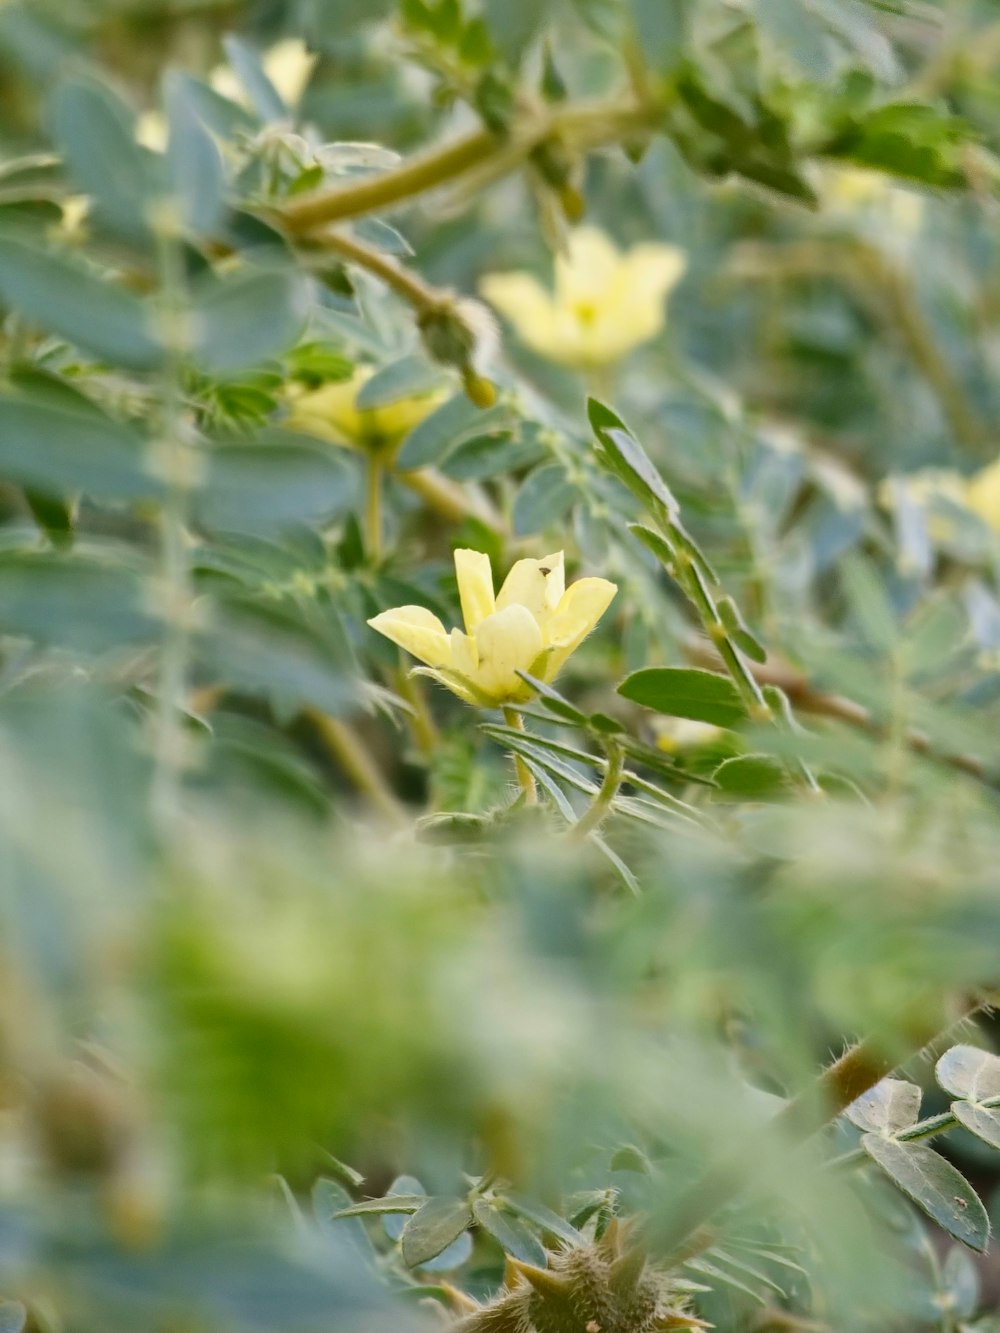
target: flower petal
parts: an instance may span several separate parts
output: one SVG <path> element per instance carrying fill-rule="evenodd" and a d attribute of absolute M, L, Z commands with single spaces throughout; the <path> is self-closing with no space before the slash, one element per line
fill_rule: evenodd
<path fill-rule="evenodd" d="M 523 559 L 515 563 L 504 581 L 496 600 L 496 610 L 503 610 L 512 605 L 518 604 L 528 607 L 545 634 L 544 623 L 559 604 L 565 588 L 564 554 L 560 551 L 539 559 Z"/>
<path fill-rule="evenodd" d="M 511 272 L 486 275 L 480 283 L 480 292 L 491 305 L 508 319 L 524 342 L 542 355 L 555 358 L 559 348 L 559 334 L 555 304 L 552 297 L 533 276 L 525 272 Z"/>
<path fill-rule="evenodd" d="M 566 591 L 552 619 L 550 640 L 552 649 L 545 666 L 545 680 L 552 680 L 568 657 L 595 627 L 617 593 L 617 585 L 602 578 L 584 578 L 571 585 Z"/>
<path fill-rule="evenodd" d="M 475 638 L 456 628 L 451 630 L 450 636 L 451 656 L 451 664 L 454 671 L 470 679 L 474 679 L 478 669 L 478 651 Z"/>
<path fill-rule="evenodd" d="M 365 441 L 365 423 L 355 404 L 357 393 L 371 373 L 367 368 L 356 372 L 350 379 L 330 384 L 298 396 L 292 403 L 287 425 L 339 444 L 354 448 Z"/>
<path fill-rule="evenodd" d="M 557 255 L 555 262 L 555 289 L 557 305 L 576 307 L 600 306 L 608 288 L 613 284 L 622 264 L 622 256 L 608 236 L 597 227 L 579 227 L 568 235 L 565 254 Z"/>
<path fill-rule="evenodd" d="M 637 298 L 644 296 L 659 304 L 682 278 L 687 268 L 687 258 L 685 252 L 678 247 L 657 243 L 638 244 L 624 256 L 623 266 L 629 283 Z"/>
<path fill-rule="evenodd" d="M 514 698 L 524 689 L 524 684 L 516 673 L 518 669 L 528 671 L 544 647 L 541 631 L 530 611 L 522 605 L 515 604 L 489 617 L 476 627 L 475 636 L 479 659 L 475 685 L 495 701 L 500 702 Z"/>
<path fill-rule="evenodd" d="M 437 616 L 424 607 L 413 605 L 408 605 L 385 611 L 368 620 L 368 625 L 428 665 L 437 668 L 450 666 L 452 659 L 451 643 L 442 623 Z"/>
<path fill-rule="evenodd" d="M 469 549 L 455 549 L 454 556 L 456 575 L 464 622 L 467 632 L 472 633 L 478 624 L 494 613 L 495 605 L 492 571 L 488 554 Z"/>
<path fill-rule="evenodd" d="M 432 678 L 455 694 L 465 702 L 473 705 L 490 706 L 493 700 L 482 698 L 468 680 L 458 673 L 447 669 L 436 669 L 429 667 L 418 667 L 411 670 L 410 675 L 418 675 Z"/>

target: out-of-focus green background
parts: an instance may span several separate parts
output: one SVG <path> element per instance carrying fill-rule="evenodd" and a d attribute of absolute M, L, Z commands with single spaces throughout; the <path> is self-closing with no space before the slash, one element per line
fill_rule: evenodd
<path fill-rule="evenodd" d="M 680 1311 L 725 1330 L 995 1329 L 999 1284 L 987 1241 L 1000 1135 L 990 1002 L 997 980 L 1000 454 L 998 191 L 1000 17 L 990 0 L 533 0 L 288 1 L 3 0 L 0 25 L 0 1332 L 169 1333 L 434 1328 L 502 1291 L 505 1257 L 540 1265 L 561 1246 L 590 1246 L 615 1216 L 636 1221 Z M 489 553 L 495 573 L 562 548 L 571 576 L 612 579 L 618 597 L 547 696 L 525 697 L 522 720 L 459 702 L 365 623 L 388 608 L 417 604 L 458 625 L 455 548 Z M 834 1099 L 804 1147 L 768 1122 L 834 1056 L 861 1037 L 912 1093 L 882 1085 L 862 1112 Z M 596 229 L 609 272 L 570 263 L 582 226 Z M 956 1043 L 982 1049 L 975 1076 L 934 1060 Z M 307 228 L 295 210 L 330 195 L 329 220 Z M 678 281 L 650 298 L 666 246 Z M 374 206 L 363 191 L 382 178 L 402 184 Z M 450 167 L 448 145 L 479 145 Z"/>

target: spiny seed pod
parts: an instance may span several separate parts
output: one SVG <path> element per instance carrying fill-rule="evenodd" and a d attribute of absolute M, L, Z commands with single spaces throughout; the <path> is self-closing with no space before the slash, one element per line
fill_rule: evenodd
<path fill-rule="evenodd" d="M 669 1277 L 649 1264 L 640 1248 L 622 1248 L 620 1230 L 615 1223 L 603 1239 L 595 1244 L 572 1247 L 551 1254 L 545 1269 L 509 1259 L 505 1287 L 492 1303 L 464 1317 L 454 1327 L 454 1333 L 660 1333 L 667 1330 L 696 1329 L 709 1327 L 686 1310 L 684 1299 L 672 1291 Z"/>

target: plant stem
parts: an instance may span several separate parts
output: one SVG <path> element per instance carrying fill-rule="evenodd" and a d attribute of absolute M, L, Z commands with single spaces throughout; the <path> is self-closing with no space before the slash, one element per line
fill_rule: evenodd
<path fill-rule="evenodd" d="M 367 455 L 365 524 L 365 538 L 368 557 L 372 564 L 378 565 L 382 557 L 382 525 L 381 506 L 384 465 L 378 450 L 370 449 Z"/>
<path fill-rule="evenodd" d="M 353 784 L 389 822 L 398 827 L 408 826 L 409 821 L 403 807 L 389 788 L 367 749 L 354 731 L 347 723 L 316 708 L 306 710 L 306 715 L 336 762 Z"/>
<path fill-rule="evenodd" d="M 891 322 L 914 363 L 936 394 L 942 412 L 956 440 L 982 456 L 990 452 L 992 441 L 990 431 L 968 398 L 963 384 L 944 356 L 923 313 L 906 274 L 877 248 L 860 240 L 850 244 L 815 241 L 805 241 L 774 247 L 752 244 L 741 247 L 733 268 L 738 276 L 750 279 L 777 279 L 820 276 L 840 278 L 882 323 Z"/>
<path fill-rule="evenodd" d="M 606 747 L 607 763 L 600 788 L 589 807 L 575 824 L 571 825 L 568 831 L 568 836 L 580 840 L 599 828 L 604 819 L 609 812 L 620 787 L 623 775 L 625 754 L 622 746 L 613 739 L 607 742 Z"/>
<path fill-rule="evenodd" d="M 675 577 L 694 605 L 707 635 L 712 642 L 735 685 L 751 720 L 770 722 L 781 727 L 784 720 L 769 704 L 758 681 L 744 656 L 732 641 L 701 569 L 685 548 L 681 533 L 668 516 L 659 526 L 670 550 Z M 821 791 L 811 771 L 803 761 L 796 760 L 795 765 L 807 789 L 815 795 Z"/>
<path fill-rule="evenodd" d="M 380 279 L 419 313 L 435 309 L 454 300 L 452 295 L 428 284 L 416 273 L 403 267 L 399 262 L 362 242 L 353 236 L 341 231 L 325 231 L 313 241 L 323 249 L 333 250 L 352 263 L 367 270 Z"/>
<path fill-rule="evenodd" d="M 945 1112 L 934 1116 L 928 1117 L 905 1129 L 897 1132 L 892 1136 L 897 1142 L 918 1142 L 934 1137 L 960 1127 L 961 1123 L 955 1115 L 950 1112 Z M 862 1148 L 848 1151 L 831 1161 L 830 1166 L 836 1168 L 854 1166 L 871 1160 Z M 1000 1095 L 982 1100 L 976 1104 L 986 1109 L 1000 1109 Z"/>
<path fill-rule="evenodd" d="M 186 545 L 189 491 L 196 480 L 184 434 L 184 411 L 181 378 L 186 350 L 184 325 L 185 303 L 184 276 L 177 229 L 168 203 L 153 219 L 159 271 L 161 336 L 167 352 L 163 373 L 159 437 L 155 443 L 150 467 L 165 481 L 165 493 L 161 508 L 160 599 L 164 621 L 155 723 L 154 760 L 151 801 L 154 820 L 163 825 L 176 815 L 179 798 L 179 781 L 184 763 L 184 715 L 190 627 L 190 614 L 193 594 Z"/>
<path fill-rule="evenodd" d="M 882 1079 L 931 1047 L 936 1046 L 959 1025 L 968 1021 L 988 1001 L 977 999 L 969 1003 L 961 1017 L 916 1046 L 904 1060 L 891 1059 L 882 1044 L 868 1038 L 850 1048 L 836 1061 L 825 1069 L 811 1085 L 787 1103 L 771 1122 L 769 1129 L 783 1135 L 790 1144 L 802 1143 L 844 1111 L 850 1104 Z M 715 1164 L 681 1196 L 669 1228 L 659 1239 L 672 1256 L 684 1253 L 692 1237 L 723 1207 L 758 1179 L 752 1165 L 748 1167 L 745 1147 L 739 1153 Z"/>
<path fill-rule="evenodd" d="M 292 235 L 302 235 L 335 222 L 367 215 L 409 200 L 474 170 L 485 171 L 493 160 L 502 158 L 505 172 L 517 168 L 545 139 L 556 137 L 578 152 L 616 142 L 631 133 L 654 127 L 663 112 L 659 103 L 642 104 L 630 98 L 624 101 L 571 103 L 541 115 L 535 114 L 512 127 L 506 136 L 481 127 L 447 145 L 432 149 L 376 176 L 331 187 L 286 204 L 278 220 Z"/>
<path fill-rule="evenodd" d="M 334 186 L 289 203 L 283 211 L 284 224 L 293 234 L 302 234 L 329 223 L 372 213 L 423 193 L 480 164 L 496 148 L 498 137 L 485 128 L 480 128 L 447 145 L 429 150 L 390 170 L 357 182 Z"/>
<path fill-rule="evenodd" d="M 514 762 L 519 784 L 524 795 L 526 804 L 533 805 L 537 803 L 537 790 L 534 777 L 529 767 L 519 755 L 513 754 Z M 506 725 L 511 728 L 521 732 L 525 731 L 523 719 L 520 713 L 514 708 L 505 706 L 502 711 Z"/>

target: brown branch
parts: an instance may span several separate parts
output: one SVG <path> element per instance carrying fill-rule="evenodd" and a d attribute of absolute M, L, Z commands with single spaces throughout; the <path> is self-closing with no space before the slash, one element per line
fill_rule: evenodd
<path fill-rule="evenodd" d="M 775 685 L 785 693 L 796 711 L 841 722 L 876 739 L 887 739 L 891 729 L 875 717 L 867 708 L 846 697 L 818 689 L 803 674 L 787 663 L 770 661 L 765 664 L 752 664 L 753 675 L 761 685 Z M 993 787 L 998 780 L 975 755 L 937 751 L 925 733 L 909 727 L 904 734 L 905 743 L 912 752 L 952 768 Z M 685 643 L 685 655 L 694 663 L 716 670 L 723 670 L 723 665 L 713 645 L 699 639 Z"/>

